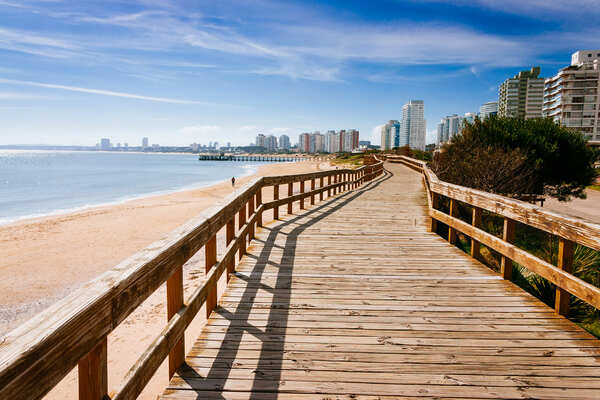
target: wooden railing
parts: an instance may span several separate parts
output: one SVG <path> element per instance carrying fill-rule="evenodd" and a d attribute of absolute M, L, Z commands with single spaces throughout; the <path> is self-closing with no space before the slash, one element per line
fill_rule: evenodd
<path fill-rule="evenodd" d="M 168 323 L 130 370 L 112 399 L 134 399 L 139 395 L 165 358 L 169 356 L 169 378 L 183 364 L 185 356 L 184 331 L 205 303 L 208 317 L 217 304 L 217 283 L 226 270 L 228 279 L 235 270 L 236 252 L 240 260 L 247 249 L 247 241 L 254 239 L 255 228 L 262 226 L 264 211 L 272 209 L 274 218 L 279 219 L 279 207 L 287 204 L 287 212 L 292 213 L 292 204 L 298 201 L 302 210 L 307 199 L 314 205 L 318 195 L 320 200 L 360 186 L 383 173 L 383 162 L 356 169 L 344 169 L 305 174 L 259 178 L 244 186 L 239 194 L 230 197 L 118 265 L 0 339 L 0 399 L 40 399 L 55 386 L 77 365 L 78 371 L 79 398 L 89 400 L 108 399 L 107 370 L 107 336 L 147 298 L 166 282 Z M 183 278 L 183 265 L 203 246 L 205 250 L 206 277 L 184 303 Z M 217 234 L 224 228 L 227 247 L 221 259 L 217 261 Z M 274 200 L 268 203 L 262 203 L 262 188 L 273 186 Z M 283 184 L 289 185 L 287 198 L 279 198 L 279 186 Z M 293 185 L 300 182 L 300 193 L 293 194 Z M 305 181 L 310 183 L 310 190 L 306 191 Z M 236 215 L 238 219 L 237 233 L 235 227 Z"/>
<path fill-rule="evenodd" d="M 471 238 L 471 256 L 479 259 L 480 245 L 483 244 L 501 255 L 500 273 L 506 279 L 511 280 L 513 261 L 553 283 L 556 287 L 555 313 L 566 316 L 569 309 L 569 295 L 573 295 L 596 308 L 600 308 L 600 289 L 571 274 L 572 270 L 575 244 L 579 244 L 600 251 L 600 225 L 548 211 L 535 205 L 482 191 L 440 181 L 424 162 L 403 156 L 388 156 L 387 161 L 403 164 L 422 173 L 427 191 L 429 211 L 431 218 L 430 230 L 436 233 L 438 221 L 448 226 L 448 242 L 455 244 L 458 231 Z M 553 265 L 514 245 L 516 222 L 547 232 L 558 237 L 558 265 Z M 492 235 L 481 228 L 482 209 L 504 218 L 502 238 Z M 471 224 L 465 222 L 457 217 L 458 201 L 472 208 Z M 449 214 L 438 210 L 441 198 L 449 198 Z"/>

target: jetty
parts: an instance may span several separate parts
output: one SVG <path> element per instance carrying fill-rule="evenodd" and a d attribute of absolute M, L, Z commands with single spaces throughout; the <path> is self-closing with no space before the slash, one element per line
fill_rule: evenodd
<path fill-rule="evenodd" d="M 423 162 L 402 156 L 391 156 L 357 169 L 341 169 L 305 174 L 257 178 L 224 201 L 114 268 L 7 335 L 0 345 L 0 399 L 42 399 L 73 367 L 78 369 L 79 399 L 136 399 L 162 362 L 168 358 L 170 381 L 159 399 L 300 399 L 503 398 L 595 399 L 600 391 L 600 341 L 566 318 L 571 295 L 600 309 L 600 289 L 571 274 L 575 243 L 600 250 L 600 225 L 546 211 L 536 205 L 440 181 Z M 120 384 L 108 390 L 107 375 L 107 336 L 154 291 L 166 284 L 168 322 Z M 556 236 L 560 245 L 555 266 L 512 244 L 517 224 L 525 224 Z M 556 302 L 551 308 L 510 281 L 514 262 L 556 285 Z M 182 266 L 202 248 L 205 254 L 203 262 L 194 264 L 206 274 L 190 296 L 184 299 Z M 477 260 L 483 245 L 502 255 L 501 273 L 496 273 Z M 191 344 L 184 341 L 184 331 L 202 308 L 207 320 L 200 335 Z M 483 210 L 505 220 L 501 237 L 486 231 L 482 219 Z M 472 240 L 469 255 L 455 246 L 459 232 Z M 458 214 L 459 201 L 473 212 L 469 218 Z M 226 248 L 217 251 L 217 235 L 225 235 Z"/>
<path fill-rule="evenodd" d="M 309 158 L 302 156 L 289 156 L 259 155 L 236 155 L 214 154 L 200 154 L 198 157 L 200 161 L 234 161 L 267 162 L 292 162 L 305 161 L 309 159 Z M 315 157 L 314 160 L 324 160 L 324 157 Z"/>

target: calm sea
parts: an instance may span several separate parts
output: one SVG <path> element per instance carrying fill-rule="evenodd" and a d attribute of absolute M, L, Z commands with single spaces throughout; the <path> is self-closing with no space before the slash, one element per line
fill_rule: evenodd
<path fill-rule="evenodd" d="M 206 186 L 235 177 L 252 174 L 261 163 L 249 163 L 221 161 L 199 161 L 195 155 L 130 153 L 47 151 L 0 151 L 0 225 L 23 218 L 68 212 L 91 206 L 121 202 L 138 197 Z"/>

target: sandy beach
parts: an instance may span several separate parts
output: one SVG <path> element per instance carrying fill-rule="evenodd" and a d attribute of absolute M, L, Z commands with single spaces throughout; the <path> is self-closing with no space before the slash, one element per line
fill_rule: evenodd
<path fill-rule="evenodd" d="M 2 280 L 0 280 L 0 335 L 9 331 L 88 281 L 106 271 L 137 251 L 145 247 L 232 192 L 231 182 L 224 182 L 210 187 L 139 199 L 113 206 L 93 208 L 70 214 L 22 221 L 0 227 L 0 252 Z M 109 369 L 109 388 L 115 391 L 129 369 L 146 347 L 164 326 L 166 319 L 166 292 L 164 286 L 156 292 L 109 336 L 108 347 Z M 328 168 L 328 163 L 308 162 L 269 164 L 260 167 L 256 174 L 239 179 L 235 186 L 239 187 L 257 176 L 278 175 L 309 172 Z M 184 266 L 184 277 L 187 295 L 204 276 L 204 253 L 201 251 Z M 77 378 L 75 369 L 48 395 L 48 399 L 77 398 Z M 167 368 L 163 364 L 143 393 L 140 399 L 154 399 L 167 382 Z M 202 310 L 186 334 L 186 342 L 190 344 L 201 328 L 204 314 Z M 273 194 L 266 191 L 262 194 L 265 202 L 271 199 Z M 222 250 L 225 246 L 219 242 L 218 249 Z"/>

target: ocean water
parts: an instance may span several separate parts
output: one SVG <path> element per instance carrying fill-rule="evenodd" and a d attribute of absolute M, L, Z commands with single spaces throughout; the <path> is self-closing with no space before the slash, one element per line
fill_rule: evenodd
<path fill-rule="evenodd" d="M 43 151 L 0 150 L 0 224 L 5 224 L 24 218 L 64 213 L 88 207 L 121 202 L 135 198 L 206 186 L 225 180 L 252 174 L 261 163 L 255 162 L 250 163 L 221 161 L 198 161 L 196 155 L 139 153 Z"/>

